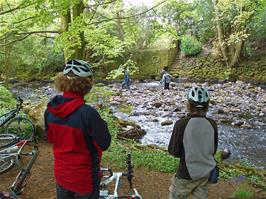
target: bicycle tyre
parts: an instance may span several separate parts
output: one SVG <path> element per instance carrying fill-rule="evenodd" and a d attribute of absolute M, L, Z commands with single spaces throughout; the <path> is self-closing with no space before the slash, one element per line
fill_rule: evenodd
<path fill-rule="evenodd" d="M 7 134 L 3 133 L 5 134 L 0 134 L 0 149 L 8 147 L 12 145 L 13 145 L 19 141 L 19 137 L 15 135 L 11 134 Z"/>
<path fill-rule="evenodd" d="M 4 159 L 0 159 L 0 175 L 7 172 L 8 171 L 12 168 L 15 164 L 14 160 L 11 158 L 7 158 L 9 159 L 2 158 Z"/>
<path fill-rule="evenodd" d="M 24 117 L 19 117 L 21 116 L 11 119 L 5 126 L 5 133 L 8 134 L 13 134 L 18 136 L 22 139 L 25 139 L 29 141 L 35 141 L 35 137 L 36 131 L 34 123 L 29 119 Z"/>

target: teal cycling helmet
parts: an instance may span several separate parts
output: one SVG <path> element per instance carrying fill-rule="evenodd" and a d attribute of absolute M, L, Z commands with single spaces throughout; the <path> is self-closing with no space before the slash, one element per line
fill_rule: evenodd
<path fill-rule="evenodd" d="M 63 71 L 63 74 L 66 75 L 67 75 L 72 72 L 74 74 L 80 77 L 91 77 L 93 76 L 92 67 L 90 64 L 82 60 L 74 59 L 72 59 L 67 62 Z"/>
<path fill-rule="evenodd" d="M 209 93 L 207 89 L 202 87 L 197 87 L 193 86 L 189 91 L 188 94 L 188 100 L 190 100 L 196 103 L 202 104 L 207 103 L 209 102 L 210 98 Z"/>

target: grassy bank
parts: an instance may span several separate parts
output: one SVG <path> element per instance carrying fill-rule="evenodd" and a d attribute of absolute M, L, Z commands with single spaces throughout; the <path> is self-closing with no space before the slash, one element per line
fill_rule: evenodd
<path fill-rule="evenodd" d="M 111 88 L 100 85 L 94 87 L 92 91 L 87 97 L 88 101 L 96 104 L 100 101 L 101 103 L 98 109 L 102 117 L 107 121 L 110 131 L 112 135 L 112 142 L 111 146 L 108 151 L 104 152 L 103 161 L 104 165 L 112 165 L 116 167 L 123 168 L 126 166 L 125 162 L 127 154 L 130 153 L 132 154 L 133 162 L 135 167 L 144 167 L 151 170 L 162 172 L 172 173 L 176 172 L 179 160 L 169 155 L 167 151 L 158 147 L 150 146 L 144 146 L 131 140 L 121 140 L 117 138 L 117 135 L 120 130 L 119 121 L 111 114 L 109 107 L 109 100 L 116 94 L 109 89 Z M 216 157 L 217 160 L 221 169 L 220 172 L 222 179 L 228 179 L 237 178 L 243 176 L 247 181 L 260 187 L 266 190 L 265 181 L 266 183 L 265 174 L 266 170 L 257 170 L 247 165 L 239 163 L 234 165 L 225 163 L 220 160 L 220 153 L 218 153 Z"/>
<path fill-rule="evenodd" d="M 154 146 L 144 146 L 131 140 L 122 140 L 117 138 L 118 133 L 121 129 L 119 122 L 112 114 L 109 108 L 109 103 L 111 99 L 116 94 L 108 87 L 101 85 L 96 85 L 92 90 L 92 92 L 86 96 L 86 100 L 90 103 L 96 105 L 98 110 L 100 114 L 108 124 L 109 129 L 112 135 L 112 143 L 110 148 L 104 153 L 103 160 L 103 165 L 109 166 L 113 166 L 119 168 L 125 168 L 126 164 L 125 163 L 126 157 L 128 153 L 132 154 L 133 163 L 135 168 L 140 167 L 144 167 L 148 169 L 160 172 L 173 173 L 176 171 L 179 161 L 178 159 L 173 157 L 169 155 L 167 151 L 158 147 Z M 228 179 L 235 178 L 240 176 L 244 176 L 246 180 L 266 190 L 266 170 L 257 170 L 249 166 L 241 164 L 236 164 L 234 165 L 221 162 L 219 163 L 221 170 L 221 178 Z M 0 112 L 3 112 L 14 106 L 16 102 L 8 90 L 2 86 L 0 88 L 1 105 L 0 108 Z M 220 159 L 218 154 L 217 159 L 218 161 Z"/>

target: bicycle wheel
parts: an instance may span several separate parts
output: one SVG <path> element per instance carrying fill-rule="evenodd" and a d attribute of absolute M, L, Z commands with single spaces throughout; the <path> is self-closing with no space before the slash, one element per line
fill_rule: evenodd
<path fill-rule="evenodd" d="M 9 158 L 3 158 L 2 160 L 0 156 L 0 174 L 2 174 L 6 172 L 12 168 L 13 167 L 15 163 L 13 159 Z"/>
<path fill-rule="evenodd" d="M 15 135 L 11 134 L 0 134 L 0 149 L 3 148 L 8 147 L 18 142 L 19 141 L 19 137 Z"/>
<path fill-rule="evenodd" d="M 31 120 L 27 118 L 23 117 L 16 117 L 12 119 L 5 125 L 5 133 L 8 134 L 13 134 L 18 136 L 23 139 L 26 139 L 30 141 L 35 141 L 35 126 Z"/>

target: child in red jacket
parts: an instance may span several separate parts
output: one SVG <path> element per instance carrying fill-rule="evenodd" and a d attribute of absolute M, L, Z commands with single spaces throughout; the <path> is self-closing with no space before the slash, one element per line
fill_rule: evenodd
<path fill-rule="evenodd" d="M 55 79 L 55 86 L 59 91 L 63 92 L 63 95 L 58 95 L 51 100 L 48 104 L 45 113 L 45 125 L 48 141 L 53 144 L 54 164 L 54 172 L 56 183 L 57 199 L 99 199 L 99 188 L 100 178 L 99 173 L 102 151 L 107 150 L 110 144 L 111 140 L 107 124 L 100 116 L 96 110 L 89 105 L 85 104 L 84 97 L 92 89 L 92 73 L 91 66 L 87 63 L 81 60 L 73 59 L 66 63 L 63 73 L 58 74 Z"/>

